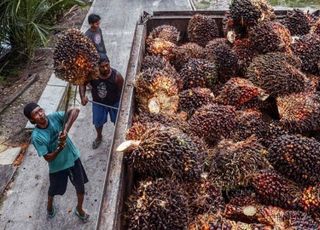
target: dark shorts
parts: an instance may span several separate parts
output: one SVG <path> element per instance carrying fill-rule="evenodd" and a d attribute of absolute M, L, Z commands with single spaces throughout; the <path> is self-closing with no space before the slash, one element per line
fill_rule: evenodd
<path fill-rule="evenodd" d="M 115 123 L 116 121 L 117 114 L 118 110 L 102 106 L 103 105 L 94 104 L 93 102 L 92 106 L 93 118 L 93 123 L 97 129 L 103 126 L 108 120 L 108 114 L 110 114 L 110 116 L 111 122 Z M 119 106 L 119 102 L 118 102 L 111 106 L 118 108 Z"/>
<path fill-rule="evenodd" d="M 80 158 L 79 158 L 74 162 L 74 166 L 73 166 L 69 168 L 58 172 L 52 173 L 49 174 L 50 185 L 49 188 L 48 195 L 51 196 L 58 195 L 62 195 L 66 192 L 68 180 L 68 177 L 74 186 L 76 190 L 77 193 L 84 194 L 85 191 L 84 184 L 88 182 L 88 179 L 86 173 L 82 164 L 80 160 Z"/>

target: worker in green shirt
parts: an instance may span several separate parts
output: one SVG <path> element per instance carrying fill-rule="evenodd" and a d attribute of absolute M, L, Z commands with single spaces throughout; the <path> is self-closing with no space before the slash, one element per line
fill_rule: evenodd
<path fill-rule="evenodd" d="M 34 131 L 33 129 L 31 140 L 39 156 L 44 158 L 48 163 L 49 167 L 49 176 L 50 186 L 49 184 L 47 211 L 48 218 L 52 218 L 55 216 L 56 212 L 53 202 L 55 195 L 63 195 L 67 189 L 68 177 L 75 188 L 77 193 L 78 203 L 74 213 L 84 222 L 89 221 L 89 215 L 83 210 L 82 206 L 84 198 L 85 189 L 84 184 L 88 182 L 88 179 L 86 173 L 80 160 L 80 153 L 67 134 L 74 122 L 77 118 L 79 113 L 79 109 L 70 109 L 67 113 L 65 125 L 63 129 L 64 117 L 65 119 L 64 112 L 57 112 L 47 115 L 46 115 L 44 110 L 37 103 L 29 103 L 24 108 L 24 114 L 30 121 L 32 123 L 36 125 Z"/>

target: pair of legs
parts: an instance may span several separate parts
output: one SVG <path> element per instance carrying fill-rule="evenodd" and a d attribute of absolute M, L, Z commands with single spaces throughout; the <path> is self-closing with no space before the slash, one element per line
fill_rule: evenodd
<path fill-rule="evenodd" d="M 77 199 L 78 201 L 76 209 L 77 209 L 77 210 L 81 216 L 85 216 L 86 214 L 82 207 L 84 198 L 84 193 L 77 193 Z M 52 196 L 48 195 L 48 199 L 47 208 L 48 213 L 53 213 L 53 206 L 54 196 Z"/>
<path fill-rule="evenodd" d="M 93 123 L 95 127 L 97 135 L 95 140 L 94 140 L 92 145 L 93 149 L 96 149 L 100 144 L 102 140 L 102 136 L 103 126 L 108 120 L 108 114 L 110 115 L 110 119 L 115 125 L 118 110 L 113 108 L 108 107 L 93 103 L 92 107 L 93 115 Z M 119 104 L 119 102 L 118 102 L 111 106 L 118 108 Z"/>
<path fill-rule="evenodd" d="M 84 184 L 88 182 L 88 178 L 81 162 L 79 158 L 74 162 L 74 166 L 64 170 L 49 174 L 50 184 L 48 194 L 48 198 L 47 209 L 49 216 L 54 216 L 54 208 L 53 203 L 55 195 L 63 195 L 67 188 L 68 178 L 74 186 L 76 190 L 78 202 L 76 208 L 77 213 L 82 217 L 88 216 L 83 209 L 83 205 L 84 195 L 85 191 Z"/>

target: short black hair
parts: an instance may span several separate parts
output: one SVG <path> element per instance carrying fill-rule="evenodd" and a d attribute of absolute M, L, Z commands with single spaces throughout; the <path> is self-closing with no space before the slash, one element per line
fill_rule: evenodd
<path fill-rule="evenodd" d="M 99 64 L 106 62 L 110 63 L 110 61 L 107 55 L 103 53 L 101 53 L 100 52 L 99 57 L 100 55 Z"/>
<path fill-rule="evenodd" d="M 90 14 L 88 17 L 88 23 L 91 24 L 98 22 L 102 19 L 101 18 L 99 15 L 95 14 Z"/>

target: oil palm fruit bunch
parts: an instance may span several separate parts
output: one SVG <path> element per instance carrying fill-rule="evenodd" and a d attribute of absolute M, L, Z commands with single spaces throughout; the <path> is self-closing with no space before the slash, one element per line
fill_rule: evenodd
<path fill-rule="evenodd" d="M 285 225 L 285 229 L 311 229 L 319 229 L 320 225 L 310 216 L 306 213 L 299 211 L 286 211 L 284 214 L 283 218 Z"/>
<path fill-rule="evenodd" d="M 173 50 L 176 46 L 175 44 L 171 42 L 161 38 L 155 38 L 147 42 L 147 52 L 152 55 L 159 55 L 163 57 L 167 60 L 169 61 L 170 60 L 173 58 Z"/>
<path fill-rule="evenodd" d="M 277 53 L 269 53 L 255 57 L 250 65 L 246 74 L 246 78 L 253 82 L 256 86 L 260 87 L 265 90 L 268 95 L 274 96 L 285 95 L 297 92 L 301 92 L 304 91 L 307 80 L 306 76 L 295 66 L 299 66 L 299 61 L 294 57 L 287 55 L 283 53 L 275 52 Z"/>
<path fill-rule="evenodd" d="M 221 139 L 230 137 L 231 132 L 236 125 L 236 114 L 234 106 L 227 106 L 215 104 L 209 104 L 201 107 L 195 112 L 188 122 L 190 126 L 190 131 L 201 138 L 204 138 L 208 144 L 213 144 Z"/>
<path fill-rule="evenodd" d="M 250 40 L 254 48 L 258 53 L 262 54 L 270 52 L 290 52 L 291 39 L 291 35 L 289 30 L 284 26 L 278 22 L 274 21 L 265 21 L 258 24 L 250 30 L 249 35 Z"/>
<path fill-rule="evenodd" d="M 192 217 L 202 214 L 209 213 L 216 213 L 223 210 L 225 204 L 224 199 L 222 195 L 222 191 L 217 187 L 209 179 L 204 176 L 201 180 L 197 182 L 186 183 L 182 186 L 185 186 L 185 190 L 188 194 L 189 206 L 189 216 Z"/>
<path fill-rule="evenodd" d="M 234 22 L 241 25 L 245 27 L 251 27 L 264 20 L 269 20 L 274 18 L 275 16 L 273 10 L 271 6 L 268 2 L 267 0 L 234 0 L 231 2 L 230 9 L 230 14 Z"/>
<path fill-rule="evenodd" d="M 278 172 L 290 179 L 298 183 L 305 184 L 313 184 L 320 181 L 320 176 L 313 172 L 320 170 L 320 143 L 314 139 L 298 135 L 283 135 L 274 140 L 273 142 L 269 147 L 269 153 L 268 158 L 270 162 Z"/>
<path fill-rule="evenodd" d="M 221 214 L 203 214 L 205 215 L 200 215 L 194 218 L 194 220 L 189 224 L 188 229 L 189 230 L 212 230 L 218 229 L 225 230 L 272 230 L 271 226 L 269 226 L 262 224 L 255 223 L 251 224 L 240 222 L 235 221 L 224 218 Z"/>
<path fill-rule="evenodd" d="M 230 140 L 223 140 L 217 145 L 216 150 L 213 156 L 213 161 L 211 165 L 209 176 L 217 185 L 222 187 L 226 190 L 230 190 L 242 186 L 248 185 L 248 176 L 260 170 L 265 169 L 271 168 L 271 166 L 267 160 L 265 156 L 267 154 L 267 150 L 261 145 L 257 141 L 255 137 L 251 137 L 244 141 L 238 142 L 234 142 Z"/>
<path fill-rule="evenodd" d="M 316 34 L 320 35 L 320 17 L 317 19 L 316 19 L 311 28 L 311 32 Z"/>
<path fill-rule="evenodd" d="M 171 25 L 162 25 L 153 29 L 150 33 L 146 41 L 147 45 L 150 41 L 151 43 L 153 39 L 158 38 L 163 39 L 172 43 L 177 44 L 180 39 L 180 33 L 177 28 Z"/>
<path fill-rule="evenodd" d="M 144 71 L 148 69 L 154 70 L 163 71 L 167 72 L 168 74 L 176 79 L 179 89 L 182 89 L 183 85 L 183 84 L 182 80 L 180 76 L 173 66 L 166 60 L 163 57 L 159 56 L 152 55 L 149 55 L 145 56 L 141 65 L 141 71 Z"/>
<path fill-rule="evenodd" d="M 209 88 L 213 86 L 217 80 L 218 76 L 217 75 L 217 68 L 214 62 L 209 61 L 204 59 L 194 59 L 192 58 L 187 62 L 181 70 L 180 73 L 181 78 L 184 83 L 183 87 L 184 89 L 188 89 L 198 87 L 203 87 L 203 88 L 207 87 Z"/>
<path fill-rule="evenodd" d="M 301 196 L 301 190 L 299 186 L 293 182 L 283 177 L 273 170 L 268 169 L 266 170 L 262 170 L 251 175 L 250 177 L 251 183 L 261 202 L 267 205 L 273 205 L 284 208 L 291 209 L 299 209 L 299 203 Z"/>
<path fill-rule="evenodd" d="M 266 133 L 268 133 L 269 125 L 266 121 L 263 120 L 263 115 L 259 110 L 253 109 L 246 109 L 248 110 L 243 110 L 237 111 L 236 120 L 237 124 L 235 128 L 232 132 L 232 139 L 236 141 L 242 141 L 248 138 L 253 135 L 255 135 L 259 140 L 265 137 Z"/>
<path fill-rule="evenodd" d="M 306 212 L 313 214 L 319 214 L 320 210 L 320 184 L 315 184 L 317 185 L 306 187 L 303 191 L 301 199 L 301 205 Z"/>
<path fill-rule="evenodd" d="M 312 17 L 310 16 L 308 12 L 306 13 L 299 9 L 295 9 L 293 10 L 289 10 L 285 18 L 281 20 L 281 23 L 288 28 L 292 36 L 301 36 L 309 33 L 312 21 Z"/>
<path fill-rule="evenodd" d="M 178 46 L 173 49 L 173 53 L 174 57 L 171 61 L 171 64 L 175 67 L 177 71 L 180 71 L 183 66 L 192 58 L 201 59 L 205 58 L 206 54 L 205 53 L 205 49 L 196 43 L 188 42 L 190 43 L 186 43 L 180 46 Z"/>
<path fill-rule="evenodd" d="M 153 128 L 159 128 L 162 126 L 161 123 L 155 122 L 147 122 L 143 123 L 139 122 L 135 122 L 127 131 L 126 134 L 126 140 L 140 140 L 142 139 L 144 134 L 149 130 Z"/>
<path fill-rule="evenodd" d="M 253 189 L 254 188 L 246 187 L 240 187 L 236 189 L 228 191 L 226 194 L 227 203 L 230 205 L 235 206 L 246 206 L 255 205 L 259 204 L 259 201 Z"/>
<path fill-rule="evenodd" d="M 154 69 L 147 69 L 138 75 L 135 82 L 136 96 L 137 101 L 140 108 L 146 111 L 153 113 L 174 114 L 178 109 L 178 105 L 179 101 L 178 94 L 179 89 L 178 84 L 176 80 L 170 73 L 166 71 L 162 71 Z"/>
<path fill-rule="evenodd" d="M 238 73 L 240 76 L 244 76 L 252 60 L 256 54 L 251 42 L 250 39 L 246 38 L 242 39 L 237 39 L 233 44 L 232 50 L 234 51 L 237 57 L 238 61 Z"/>
<path fill-rule="evenodd" d="M 278 121 L 273 121 L 268 124 L 268 125 L 265 133 L 262 139 L 259 140 L 260 144 L 261 142 L 263 146 L 268 147 L 272 144 L 274 140 L 283 135 L 289 134 L 288 133 L 288 131 L 283 128 Z"/>
<path fill-rule="evenodd" d="M 236 53 L 231 49 L 230 45 L 222 43 L 214 44 L 216 43 L 209 43 L 205 48 L 207 56 L 207 59 L 216 63 L 217 68 L 219 77 L 219 82 L 220 80 L 223 84 L 224 83 L 236 74 L 238 70 L 238 59 Z"/>
<path fill-rule="evenodd" d="M 309 92 L 305 93 L 301 93 L 293 94 L 277 98 L 277 105 L 279 113 L 280 119 L 280 123 L 282 127 L 291 132 L 295 132 L 302 133 L 319 130 L 320 126 L 319 116 L 320 114 L 320 97 L 318 93 Z"/>
<path fill-rule="evenodd" d="M 269 95 L 266 94 L 265 91 L 258 87 L 253 84 L 253 83 L 246 79 L 237 77 L 234 77 L 227 81 L 219 93 L 215 100 L 216 103 L 235 106 L 238 109 L 245 107 L 246 104 L 250 104 L 250 102 L 258 101 L 259 100 L 264 101 Z"/>
<path fill-rule="evenodd" d="M 194 42 L 201 46 L 205 47 L 207 43 L 214 38 L 219 37 L 219 30 L 216 22 L 214 18 L 213 17 L 199 14 L 195 14 L 197 15 L 192 16 L 190 20 L 189 21 L 187 30 L 188 32 L 188 37 L 190 42 Z"/>
<path fill-rule="evenodd" d="M 129 164 L 133 166 L 133 170 L 142 177 L 148 177 L 148 176 L 156 178 L 163 177 L 172 177 L 183 180 L 189 180 L 191 181 L 199 179 L 204 167 L 204 161 L 206 154 L 197 143 L 193 141 L 191 137 L 176 128 L 166 127 L 163 126 L 150 129 L 140 138 L 140 141 L 135 141 L 129 140 L 123 143 L 118 147 L 117 151 L 127 152 L 126 157 Z"/>
<path fill-rule="evenodd" d="M 267 225 L 273 227 L 273 229 L 285 229 L 285 225 L 283 217 L 285 212 L 285 210 L 281 208 L 272 206 L 265 206 L 260 204 L 256 204 L 243 206 L 238 206 L 227 204 L 223 214 L 224 217 L 237 221 L 240 221 L 248 223 L 259 223 Z"/>
<path fill-rule="evenodd" d="M 202 106 L 213 102 L 214 98 L 214 96 L 210 89 L 206 88 L 197 87 L 195 88 L 187 89 L 179 93 L 179 110 L 187 113 L 189 118 L 190 118 L 197 109 Z"/>
<path fill-rule="evenodd" d="M 55 73 L 58 78 L 77 85 L 86 83 L 91 80 L 97 78 L 99 74 L 99 70 L 98 66 L 99 60 L 99 55 L 94 45 L 91 40 L 86 37 L 80 30 L 76 29 L 70 29 L 65 32 L 62 35 L 59 39 L 56 45 L 53 56 Z"/>
<path fill-rule="evenodd" d="M 175 181 L 170 179 L 160 179 L 153 180 L 145 180 L 140 182 L 138 186 L 128 198 L 126 217 L 128 224 L 128 229 L 134 230 L 147 229 L 184 229 L 188 220 L 188 198 L 185 191 L 181 185 Z"/>
<path fill-rule="evenodd" d="M 301 59 L 302 63 L 302 70 L 312 74 L 320 75 L 320 35 L 313 33 L 311 33 L 303 36 L 295 41 L 291 46 L 294 53 L 296 55 Z"/>

